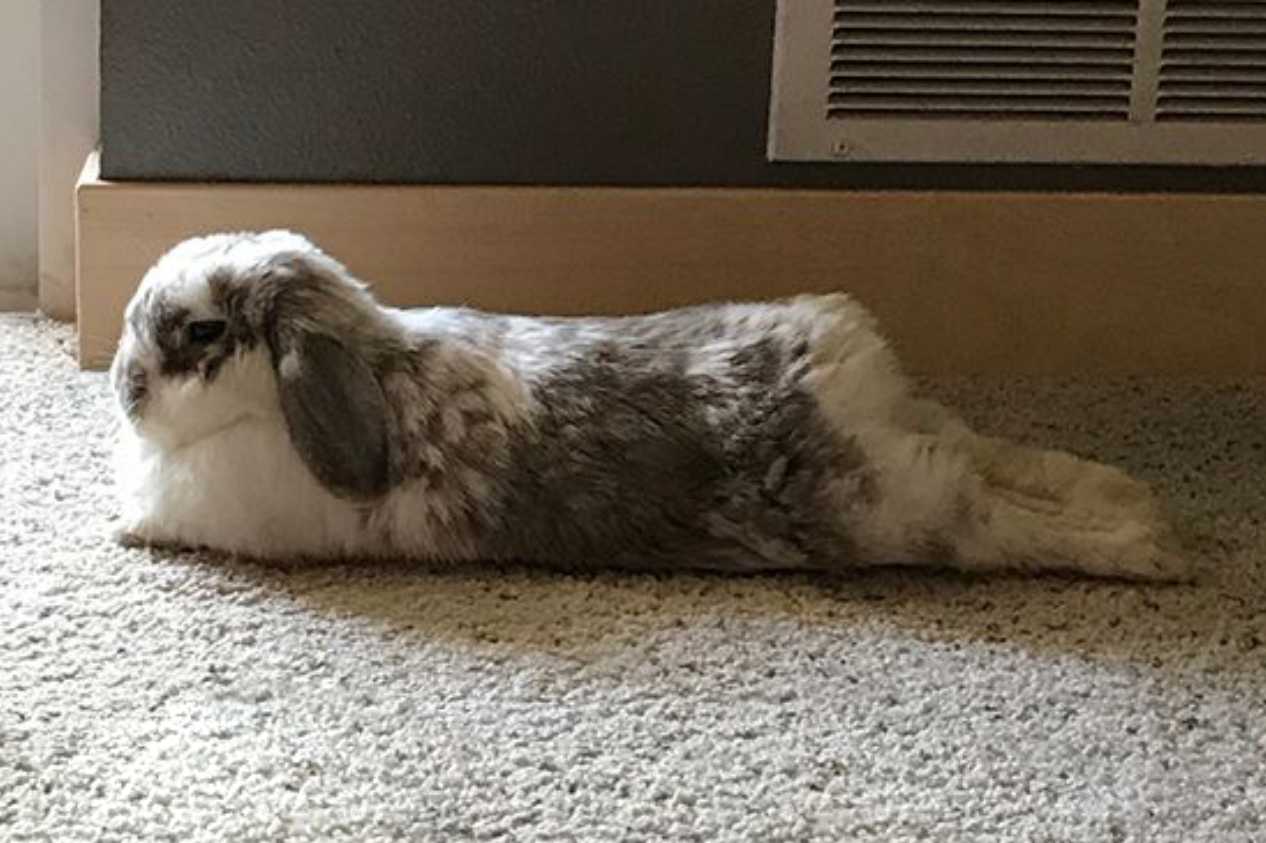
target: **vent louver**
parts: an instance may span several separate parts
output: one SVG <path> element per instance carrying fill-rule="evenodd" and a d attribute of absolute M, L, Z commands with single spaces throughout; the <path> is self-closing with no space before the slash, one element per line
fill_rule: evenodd
<path fill-rule="evenodd" d="M 960 2 L 953 0 L 835 0 L 827 113 L 830 118 L 883 115 L 933 117 L 1129 119 L 1137 3 L 1090 0 L 1020 0 Z"/>
<path fill-rule="evenodd" d="M 1156 116 L 1158 121 L 1266 121 L 1266 2 L 1211 2 L 1207 0 L 1168 0 L 1164 23 L 1164 35 Z"/>

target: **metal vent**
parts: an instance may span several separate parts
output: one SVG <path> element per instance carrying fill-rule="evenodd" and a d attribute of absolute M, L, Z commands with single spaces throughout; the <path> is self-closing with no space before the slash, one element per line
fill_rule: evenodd
<path fill-rule="evenodd" d="M 900 161 L 1266 165 L 1266 0 L 782 0 L 778 0 L 768 152 L 774 161 Z"/>
<path fill-rule="evenodd" d="M 1164 36 L 1156 117 L 1160 121 L 1266 121 L 1266 2 L 1210 2 L 1206 0 L 1169 0 L 1164 21 Z"/>
<path fill-rule="evenodd" d="M 834 0 L 828 118 L 869 117 L 880 115 L 936 118 L 949 117 L 1125 120 L 1129 119 L 1137 10 L 1137 2 L 1102 0 L 1009 0 L 1002 2 L 939 0 Z"/>

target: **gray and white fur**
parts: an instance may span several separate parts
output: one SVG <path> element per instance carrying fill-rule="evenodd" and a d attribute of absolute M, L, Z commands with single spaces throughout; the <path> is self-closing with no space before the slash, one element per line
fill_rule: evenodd
<path fill-rule="evenodd" d="M 566 566 L 745 571 L 840 568 L 877 564 L 941 564 L 967 570 L 1058 569 L 1129 578 L 1180 579 L 1190 575 L 1150 490 L 1117 470 L 1057 452 L 1030 449 L 974 434 L 943 407 L 912 397 L 893 355 L 865 310 L 845 295 L 807 296 L 773 302 L 715 304 L 625 318 L 533 318 L 442 307 L 407 311 L 382 307 L 346 269 L 298 234 L 272 232 L 211 235 L 178 244 L 147 273 L 130 304 L 112 375 L 122 418 L 118 467 L 127 541 L 213 548 L 258 557 L 407 557 L 434 560 L 519 560 Z"/>

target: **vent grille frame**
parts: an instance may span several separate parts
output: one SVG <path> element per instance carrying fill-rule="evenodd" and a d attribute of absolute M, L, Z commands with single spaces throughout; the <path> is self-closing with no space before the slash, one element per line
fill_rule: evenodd
<path fill-rule="evenodd" d="M 771 161 L 1266 165 L 1266 0 L 788 0 L 778 0 L 767 153 Z M 1133 27 L 1121 25 L 1133 13 Z"/>

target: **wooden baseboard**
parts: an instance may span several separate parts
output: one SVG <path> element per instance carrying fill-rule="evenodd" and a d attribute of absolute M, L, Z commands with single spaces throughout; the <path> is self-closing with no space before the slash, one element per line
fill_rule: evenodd
<path fill-rule="evenodd" d="M 36 292 L 32 290 L 10 290 L 0 289 L 0 312 L 22 312 L 33 311 L 38 307 L 39 301 Z"/>
<path fill-rule="evenodd" d="M 113 183 L 100 180 L 91 157 L 77 190 L 77 284 L 81 363 L 92 368 L 107 366 L 118 335 L 122 309 L 146 267 L 179 239 L 208 231 L 286 227 L 305 232 L 374 287 L 383 300 L 401 306 L 460 303 L 494 310 L 574 314 L 635 312 L 713 299 L 771 297 L 806 291 L 849 290 L 876 312 L 911 370 L 928 374 L 1114 374 L 1236 376 L 1266 373 L 1266 196 L 1104 195 L 802 191 L 763 189 L 665 189 Z"/>

